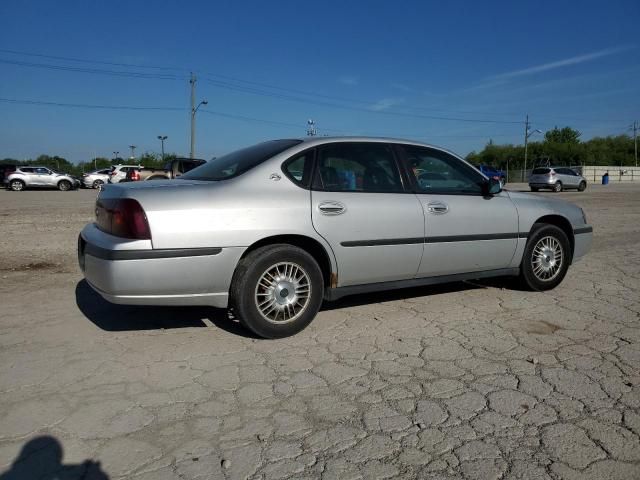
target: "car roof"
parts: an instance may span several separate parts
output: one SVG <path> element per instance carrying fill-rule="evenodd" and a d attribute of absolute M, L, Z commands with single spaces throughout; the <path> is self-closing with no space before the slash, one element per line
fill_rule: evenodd
<path fill-rule="evenodd" d="M 446 152 L 460 158 L 464 158 L 462 156 L 448 149 L 432 144 L 419 141 L 394 137 L 357 136 L 309 136 L 290 139 L 293 140 L 299 140 L 305 145 L 310 147 L 333 143 L 356 142 L 390 143 L 396 143 L 431 148 Z"/>

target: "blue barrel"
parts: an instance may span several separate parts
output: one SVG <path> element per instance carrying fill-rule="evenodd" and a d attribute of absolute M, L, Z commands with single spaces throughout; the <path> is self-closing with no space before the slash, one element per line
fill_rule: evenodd
<path fill-rule="evenodd" d="M 602 185 L 607 185 L 609 182 L 609 177 L 608 173 L 605 173 L 602 177 Z"/>

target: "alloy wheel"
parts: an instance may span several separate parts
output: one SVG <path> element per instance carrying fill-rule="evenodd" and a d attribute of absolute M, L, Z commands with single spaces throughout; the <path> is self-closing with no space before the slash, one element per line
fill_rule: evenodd
<path fill-rule="evenodd" d="M 270 322 L 278 324 L 287 323 L 297 319 L 306 310 L 311 294 L 311 283 L 309 275 L 300 265 L 290 262 L 282 262 L 269 267 L 260 277 L 256 285 L 254 298 L 258 311 L 263 318 Z"/>
<path fill-rule="evenodd" d="M 553 280 L 562 269 L 564 258 L 562 246 L 558 240 L 551 236 L 545 236 L 538 241 L 534 247 L 531 259 L 531 264 L 533 273 L 537 279 L 545 282 Z"/>

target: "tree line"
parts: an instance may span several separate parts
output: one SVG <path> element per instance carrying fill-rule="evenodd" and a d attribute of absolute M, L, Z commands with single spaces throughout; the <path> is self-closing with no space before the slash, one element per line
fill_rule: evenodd
<path fill-rule="evenodd" d="M 83 173 L 92 171 L 98 169 L 105 169 L 118 164 L 140 165 L 153 168 L 163 168 L 164 164 L 169 161 L 178 157 L 175 153 L 165 154 L 164 159 L 158 154 L 148 152 L 134 159 L 127 159 L 120 157 L 115 158 L 97 157 L 93 159 L 75 164 L 69 161 L 65 158 L 57 155 L 52 156 L 43 154 L 38 156 L 34 159 L 22 160 L 7 158 L 0 160 L 0 164 L 9 164 L 19 166 L 35 165 L 39 166 L 43 166 L 80 177 Z"/>
<path fill-rule="evenodd" d="M 530 141 L 528 145 L 527 168 L 531 168 L 543 161 L 549 161 L 551 165 L 566 166 L 587 166 L 592 165 L 615 166 L 635 166 L 634 139 L 627 135 L 596 137 L 584 142 L 580 140 L 581 133 L 569 127 L 560 128 L 556 127 L 552 130 L 547 131 L 541 141 Z M 466 156 L 467 160 L 474 164 L 485 164 L 504 169 L 516 170 L 524 168 L 525 145 L 496 145 L 490 140 L 484 148 L 478 152 L 473 151 Z"/>

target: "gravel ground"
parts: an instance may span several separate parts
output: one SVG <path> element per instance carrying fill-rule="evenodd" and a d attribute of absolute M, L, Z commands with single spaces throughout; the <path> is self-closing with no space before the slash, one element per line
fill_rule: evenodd
<path fill-rule="evenodd" d="M 568 199 L 584 207 L 596 233 L 592 253 L 571 268 L 563 284 L 547 293 L 522 292 L 503 281 L 471 282 L 353 297 L 326 306 L 309 328 L 292 338 L 270 342 L 252 338 L 221 310 L 200 308 L 139 308 L 109 305 L 86 287 L 75 263 L 76 234 L 92 216 L 94 192 L 0 192 L 0 473 L 0 479 L 47 478 L 55 470 L 59 478 L 163 480 L 168 479 L 313 478 L 332 479 L 385 478 L 639 479 L 640 467 L 640 185 L 594 185 L 583 193 L 539 193 Z"/>

